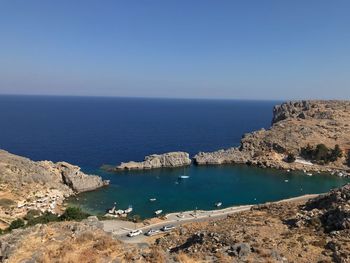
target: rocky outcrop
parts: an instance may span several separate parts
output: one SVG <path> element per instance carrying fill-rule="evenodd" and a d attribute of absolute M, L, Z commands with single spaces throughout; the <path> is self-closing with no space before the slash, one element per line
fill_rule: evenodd
<path fill-rule="evenodd" d="M 104 180 L 103 181 L 101 177 L 93 175 L 87 175 L 79 170 L 82 168 L 75 166 L 65 162 L 60 162 L 56 164 L 57 167 L 61 173 L 62 177 L 64 183 L 74 190 L 74 191 L 79 193 L 82 192 L 94 190 L 101 187 L 105 186 L 109 184 L 109 181 Z"/>
<path fill-rule="evenodd" d="M 166 168 L 173 168 L 178 167 L 187 166 L 191 164 L 191 159 L 189 158 L 189 154 L 185 152 L 168 152 L 170 153 L 158 154 L 153 154 L 145 157 L 144 161 L 142 162 L 133 162 L 133 161 L 125 163 L 122 163 L 114 169 L 119 170 L 124 170 L 122 169 L 131 170 L 141 170 L 145 169 Z"/>
<path fill-rule="evenodd" d="M 306 203 L 301 212 L 297 216 L 295 220 L 294 225 L 298 226 L 307 224 L 323 228 L 326 232 L 345 230 L 350 230 L 350 183 L 344 186 L 333 190 L 316 198 L 310 200 Z"/>
<path fill-rule="evenodd" d="M 65 190 L 70 189 L 77 193 L 93 190 L 108 184 L 108 181 L 103 181 L 101 177 L 94 175 L 87 175 L 80 171 L 80 167 L 64 162 L 60 162 L 54 163 L 50 161 L 40 161 L 36 162 L 26 158 L 9 153 L 6 151 L 0 150 L 0 181 L 16 186 L 20 186 L 24 183 L 31 183 L 44 184 L 50 187 Z"/>
<path fill-rule="evenodd" d="M 314 171 L 338 171 L 345 172 L 350 168 L 345 165 L 345 156 L 350 146 L 350 101 L 297 101 L 295 102 L 288 102 L 275 106 L 273 110 L 273 116 L 271 128 L 267 130 L 263 129 L 245 134 L 241 140 L 240 146 L 214 152 L 205 153 L 201 152 L 194 156 L 195 163 L 200 165 L 205 164 L 244 163 L 257 165 L 263 167 L 270 167 L 282 169 L 298 169 Z M 309 166 L 298 163 L 289 164 L 284 161 L 287 154 L 292 153 L 296 155 L 300 153 L 301 147 L 305 147 L 307 144 L 316 145 L 322 143 L 332 149 L 337 143 L 344 152 L 344 157 L 337 162 L 326 165 L 319 165 Z"/>
<path fill-rule="evenodd" d="M 80 171 L 80 167 L 64 162 L 60 162 L 54 163 L 50 161 L 35 161 L 0 150 L 0 202 L 9 205 L 0 205 L 0 228 L 6 227 L 3 222 L 10 223 L 14 218 L 22 217 L 30 210 L 49 211 L 53 213 L 60 213 L 62 205 L 65 199 L 73 194 L 93 190 L 109 184 L 100 177 L 95 175 L 88 175 Z"/>
<path fill-rule="evenodd" d="M 247 163 L 250 158 L 250 157 L 249 153 L 242 151 L 241 151 L 237 148 L 230 148 L 226 150 L 221 150 L 214 152 L 204 153 L 206 152 L 201 152 L 194 156 L 195 163 L 201 165 L 206 164 L 213 165 L 217 164 L 234 163 Z"/>

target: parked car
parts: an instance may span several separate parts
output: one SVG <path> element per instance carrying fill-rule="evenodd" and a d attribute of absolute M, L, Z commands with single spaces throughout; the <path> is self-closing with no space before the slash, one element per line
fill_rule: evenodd
<path fill-rule="evenodd" d="M 168 231 L 175 229 L 175 226 L 173 225 L 168 225 L 164 226 L 160 229 L 165 232 Z"/>
<path fill-rule="evenodd" d="M 152 236 L 157 234 L 161 231 L 157 229 L 151 229 L 145 233 L 145 235 L 150 236 Z"/>
<path fill-rule="evenodd" d="M 138 235 L 142 234 L 142 230 L 134 230 L 130 231 L 127 235 L 130 237 L 138 236 Z"/>

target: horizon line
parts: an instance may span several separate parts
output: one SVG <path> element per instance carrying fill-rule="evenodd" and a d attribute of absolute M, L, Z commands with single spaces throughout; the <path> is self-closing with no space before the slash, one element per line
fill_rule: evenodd
<path fill-rule="evenodd" d="M 214 98 L 202 97 L 204 98 L 198 97 L 158 97 L 136 96 L 128 96 L 106 95 L 79 95 L 57 94 L 18 94 L 4 93 L 0 93 L 0 96 L 25 97 L 62 97 L 85 98 L 107 98 L 114 99 L 112 98 L 119 99 L 157 99 L 162 100 L 160 99 L 167 100 L 201 100 L 224 101 L 253 101 L 276 102 L 296 101 L 309 100 L 347 100 L 345 99 L 338 99 L 330 98 L 326 99 L 314 98 L 308 98 L 298 99 L 294 98 L 290 99 L 272 99 L 240 98 Z"/>

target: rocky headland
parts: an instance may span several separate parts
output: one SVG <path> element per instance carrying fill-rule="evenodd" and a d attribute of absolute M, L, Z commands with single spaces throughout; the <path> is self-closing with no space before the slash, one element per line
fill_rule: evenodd
<path fill-rule="evenodd" d="M 191 160 L 188 153 L 184 152 L 168 152 L 170 153 L 158 154 L 153 154 L 145 157 L 144 161 L 140 162 L 136 162 L 132 161 L 124 163 L 122 163 L 115 168 L 115 170 L 142 170 L 146 169 L 165 168 L 173 168 L 178 167 L 187 166 L 191 164 Z"/>
<path fill-rule="evenodd" d="M 0 149 L 0 227 L 5 226 L 15 218 L 23 216 L 30 210 L 40 210 L 41 212 L 48 211 L 55 213 L 59 212 L 65 198 L 75 194 L 96 189 L 108 185 L 109 181 L 104 181 L 101 177 L 93 175 L 88 175 L 82 172 L 79 167 L 65 162 L 37 161 L 33 161 L 27 158 L 15 155 Z"/>
<path fill-rule="evenodd" d="M 273 110 L 272 126 L 267 130 L 263 129 L 246 134 L 242 137 L 241 142 L 239 147 L 234 147 L 213 152 L 201 152 L 194 156 L 194 162 L 199 165 L 208 165 L 231 164 L 233 163 L 255 165 L 262 167 L 268 167 L 282 169 L 331 172 L 341 175 L 345 175 L 349 173 L 348 159 L 349 159 L 348 153 L 350 148 L 350 101 L 292 101 L 275 106 Z M 317 144 L 323 144 L 331 149 L 338 144 L 342 152 L 342 157 L 326 164 L 320 164 L 306 161 L 301 158 L 301 151 L 303 147 L 319 145 Z M 293 154 L 297 159 L 290 162 L 286 161 L 287 156 Z"/>

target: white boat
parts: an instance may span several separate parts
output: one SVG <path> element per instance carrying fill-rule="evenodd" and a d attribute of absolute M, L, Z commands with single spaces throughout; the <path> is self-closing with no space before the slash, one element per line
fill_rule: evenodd
<path fill-rule="evenodd" d="M 151 203 L 152 202 L 153 202 L 157 200 L 156 198 L 151 198 L 149 199 Z"/>
<path fill-rule="evenodd" d="M 222 206 L 222 202 L 219 202 L 215 203 L 215 206 L 218 207 Z"/>
<path fill-rule="evenodd" d="M 290 181 L 287 179 L 285 180 L 283 181 L 287 183 Z"/>
<path fill-rule="evenodd" d="M 116 206 L 113 206 L 113 208 L 109 209 L 108 212 L 110 214 L 114 214 L 116 209 Z"/>
<path fill-rule="evenodd" d="M 157 210 L 154 212 L 156 216 L 157 215 L 158 215 L 162 213 L 164 211 L 162 210 Z"/>
<path fill-rule="evenodd" d="M 116 210 L 114 213 L 114 214 L 119 216 L 120 215 L 124 214 L 126 212 L 124 210 L 118 209 L 120 210 Z"/>
<path fill-rule="evenodd" d="M 128 209 L 124 210 L 124 214 L 125 212 L 127 214 L 132 212 L 133 210 L 132 206 L 129 206 Z"/>
<path fill-rule="evenodd" d="M 182 179 L 187 179 L 191 176 L 186 175 L 185 170 L 184 168 L 183 172 L 184 173 L 177 178 Z"/>
<path fill-rule="evenodd" d="M 310 173 L 307 173 L 308 176 L 312 176 L 314 174 Z"/>

